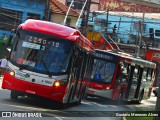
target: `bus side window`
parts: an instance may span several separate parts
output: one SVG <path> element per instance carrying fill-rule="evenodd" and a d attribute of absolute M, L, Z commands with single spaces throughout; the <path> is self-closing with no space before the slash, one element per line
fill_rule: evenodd
<path fill-rule="evenodd" d="M 145 81 L 147 80 L 147 68 L 145 68 L 143 69 L 142 80 Z"/>
<path fill-rule="evenodd" d="M 124 83 L 125 81 L 126 83 L 126 78 L 124 73 L 124 69 L 125 69 L 123 65 L 121 64 L 119 64 L 118 67 L 117 76 L 117 80 Z"/>
<path fill-rule="evenodd" d="M 81 65 L 82 58 L 80 54 L 80 50 L 77 48 L 75 48 L 73 56 L 73 66 L 77 68 L 78 67 Z"/>
<path fill-rule="evenodd" d="M 135 66 L 133 74 L 133 77 L 132 84 L 137 84 L 138 79 L 139 75 L 138 72 L 139 74 L 139 66 Z"/>
<path fill-rule="evenodd" d="M 118 67 L 118 71 L 117 80 L 118 78 L 121 82 L 125 83 L 123 82 L 128 82 L 129 75 L 128 77 L 129 74 L 128 69 L 128 64 L 123 61 L 121 61 Z"/>
<path fill-rule="evenodd" d="M 78 56 L 74 64 L 75 67 L 77 68 L 81 67 L 82 61 L 82 57 L 80 56 Z"/>
<path fill-rule="evenodd" d="M 122 71 L 120 63 L 118 66 L 118 69 L 117 74 L 118 72 L 116 79 L 120 79 L 121 75 L 122 77 Z"/>
<path fill-rule="evenodd" d="M 146 77 L 147 75 L 147 81 L 151 81 L 152 79 L 152 69 L 148 68 L 147 73 Z"/>

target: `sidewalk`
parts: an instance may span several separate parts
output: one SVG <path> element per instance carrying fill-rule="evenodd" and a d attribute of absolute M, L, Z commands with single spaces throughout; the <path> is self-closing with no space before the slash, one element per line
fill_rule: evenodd
<path fill-rule="evenodd" d="M 1 88 L 2 82 L 3 77 L 0 77 L 0 89 L 3 89 Z"/>

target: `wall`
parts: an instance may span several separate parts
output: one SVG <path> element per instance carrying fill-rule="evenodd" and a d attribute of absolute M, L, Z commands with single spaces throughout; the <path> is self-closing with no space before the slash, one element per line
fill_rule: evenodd
<path fill-rule="evenodd" d="M 133 23 L 135 22 L 139 22 L 141 20 L 142 22 L 142 18 L 135 18 L 124 16 L 113 15 L 109 15 L 108 20 L 109 24 L 108 25 L 108 32 L 111 33 L 113 32 L 113 28 L 116 23 L 117 29 L 117 33 L 121 33 L 119 34 L 118 34 L 122 40 L 123 40 L 126 44 L 129 38 L 129 34 L 138 35 L 138 30 L 134 29 Z M 149 28 L 154 28 L 154 30 L 160 30 L 160 22 L 159 20 L 151 19 L 144 19 L 144 21 L 146 24 L 145 32 L 142 34 L 147 37 L 148 37 L 150 36 L 146 34 L 149 34 Z M 89 21 L 89 25 L 93 25 L 94 26 L 94 30 L 97 31 L 104 31 L 106 24 L 107 23 L 103 24 L 96 24 L 95 21 L 97 18 L 100 19 L 104 19 L 106 23 L 106 19 L 107 15 L 101 14 L 97 15 L 95 15 L 97 16 L 93 18 L 93 22 L 91 18 Z M 160 37 L 156 36 L 154 37 L 160 40 Z M 92 16 L 91 14 L 90 16 Z"/>
<path fill-rule="evenodd" d="M 44 15 L 45 4 L 45 0 L 0 0 L 0 8 L 2 8 L 14 10 L 22 12 L 23 16 L 22 14 L 21 22 L 23 23 L 27 18 L 27 14 L 29 13 L 32 13 L 40 15 L 40 19 L 43 19 Z M 7 34 L 8 36 L 10 33 L 10 31 L 8 31 L 0 30 L 0 38 L 2 37 L 3 33 Z"/>
<path fill-rule="evenodd" d="M 60 2 L 65 5 L 66 1 L 67 0 L 57 0 Z"/>
<path fill-rule="evenodd" d="M 55 23 L 62 24 L 63 24 L 65 16 L 66 15 L 56 14 L 52 14 L 51 17 L 51 21 Z M 71 25 L 69 26 L 75 27 L 77 21 L 77 17 L 69 16 L 67 17 L 71 19 Z"/>

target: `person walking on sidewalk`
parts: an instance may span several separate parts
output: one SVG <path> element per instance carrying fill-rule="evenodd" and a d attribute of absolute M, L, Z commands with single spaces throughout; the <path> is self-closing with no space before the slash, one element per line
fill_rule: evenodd
<path fill-rule="evenodd" d="M 1 71 L 1 75 L 2 77 L 6 68 L 7 61 L 7 57 L 5 56 L 4 58 L 0 59 L 1 62 L 0 67 Z"/>

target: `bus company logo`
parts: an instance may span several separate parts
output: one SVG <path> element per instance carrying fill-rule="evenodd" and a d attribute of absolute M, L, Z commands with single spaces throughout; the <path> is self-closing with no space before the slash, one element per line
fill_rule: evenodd
<path fill-rule="evenodd" d="M 152 53 L 152 58 L 160 58 L 160 53 Z"/>
<path fill-rule="evenodd" d="M 27 73 L 24 73 L 17 71 L 16 74 L 22 76 L 20 77 L 28 78 L 31 76 Z"/>
<path fill-rule="evenodd" d="M 42 114 L 38 112 L 2 112 L 2 116 L 0 116 L 5 118 L 9 117 L 7 118 L 14 117 L 22 117 L 20 118 L 27 117 L 42 117 Z"/>
<path fill-rule="evenodd" d="M 52 82 L 48 80 L 45 80 L 45 83 L 48 84 L 52 84 Z"/>
<path fill-rule="evenodd" d="M 2 112 L 2 117 L 12 117 L 12 116 L 11 112 Z"/>

